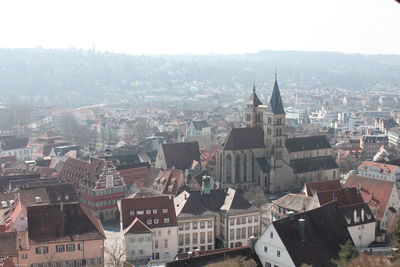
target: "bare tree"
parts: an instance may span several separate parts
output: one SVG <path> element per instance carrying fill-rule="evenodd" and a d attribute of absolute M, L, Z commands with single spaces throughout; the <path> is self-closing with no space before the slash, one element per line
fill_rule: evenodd
<path fill-rule="evenodd" d="M 264 191 L 258 186 L 251 186 L 245 193 L 245 197 L 247 200 L 252 202 L 252 204 L 258 207 L 260 207 L 268 202 L 267 201 Z"/>
<path fill-rule="evenodd" d="M 107 266 L 120 267 L 124 266 L 124 264 L 126 257 L 126 252 L 125 247 L 123 243 L 116 240 L 115 242 L 106 246 L 105 247 L 105 265 Z"/>

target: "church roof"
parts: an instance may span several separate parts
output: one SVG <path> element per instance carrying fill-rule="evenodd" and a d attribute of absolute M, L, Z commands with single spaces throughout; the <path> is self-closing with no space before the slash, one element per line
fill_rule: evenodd
<path fill-rule="evenodd" d="M 248 128 L 233 128 L 228 136 L 224 145 L 223 144 L 224 150 L 237 150 L 246 149 L 263 148 L 265 147 L 264 140 L 264 132 L 262 128 Z"/>
<path fill-rule="evenodd" d="M 296 152 L 313 150 L 318 149 L 326 149 L 331 148 L 331 146 L 326 136 L 322 135 L 320 136 L 310 136 L 304 137 L 290 138 L 286 139 L 285 144 L 289 152 Z"/>
<path fill-rule="evenodd" d="M 280 93 L 279 87 L 277 82 L 277 78 L 275 76 L 275 81 L 272 94 L 268 108 L 268 111 L 273 113 L 274 114 L 285 114 L 285 113 L 282 100 Z"/>
<path fill-rule="evenodd" d="M 296 159 L 290 160 L 290 164 L 292 167 L 294 171 L 294 173 L 303 173 L 312 172 L 320 170 L 324 170 L 335 169 L 339 168 L 339 167 L 335 161 L 332 156 L 319 156 L 321 157 L 308 158 Z"/>
<path fill-rule="evenodd" d="M 259 99 L 255 91 L 255 85 L 253 88 L 253 92 L 250 97 L 247 103 L 248 105 L 252 105 L 254 107 L 258 107 L 256 106 L 262 105 L 262 103 Z"/>

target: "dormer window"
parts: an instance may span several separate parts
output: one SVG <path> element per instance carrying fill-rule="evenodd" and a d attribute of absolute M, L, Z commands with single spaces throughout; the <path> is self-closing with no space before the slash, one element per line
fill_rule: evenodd
<path fill-rule="evenodd" d="M 137 210 L 137 215 L 143 215 L 144 213 L 144 211 L 142 210 L 138 211 Z"/>
<path fill-rule="evenodd" d="M 133 216 L 135 215 L 135 212 L 134 211 L 130 211 L 130 215 Z"/>
<path fill-rule="evenodd" d="M 157 214 L 157 209 L 153 209 L 153 214 Z"/>
<path fill-rule="evenodd" d="M 152 220 L 147 220 L 147 224 L 150 225 L 152 224 Z"/>
<path fill-rule="evenodd" d="M 158 219 L 154 219 L 154 224 L 158 224 L 159 222 L 159 220 Z"/>
<path fill-rule="evenodd" d="M 164 221 L 164 223 L 169 223 L 170 222 L 169 218 L 165 218 Z"/>
<path fill-rule="evenodd" d="M 146 214 L 148 215 L 151 214 L 151 210 L 146 210 Z"/>
<path fill-rule="evenodd" d="M 163 209 L 163 213 L 167 213 L 168 211 L 168 209 Z"/>

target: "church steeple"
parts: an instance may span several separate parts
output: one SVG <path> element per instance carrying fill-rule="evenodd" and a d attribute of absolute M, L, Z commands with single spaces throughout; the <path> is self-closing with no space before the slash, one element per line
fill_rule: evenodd
<path fill-rule="evenodd" d="M 275 82 L 273 88 L 273 90 L 269 105 L 269 111 L 274 114 L 285 114 L 285 113 L 281 96 L 277 80 L 277 75 L 275 72 Z"/>
<path fill-rule="evenodd" d="M 262 116 L 263 111 L 259 109 L 259 106 L 263 104 L 262 103 L 258 97 L 256 93 L 256 88 L 254 83 L 253 87 L 252 91 L 253 91 L 249 99 L 246 104 L 245 115 L 245 119 L 246 127 L 262 127 L 263 123 Z"/>
<path fill-rule="evenodd" d="M 258 106 L 263 104 L 262 103 L 259 99 L 256 93 L 256 88 L 254 83 L 253 88 L 253 92 L 250 97 L 247 103 L 248 106 L 251 105 L 253 109 L 254 108 Z"/>

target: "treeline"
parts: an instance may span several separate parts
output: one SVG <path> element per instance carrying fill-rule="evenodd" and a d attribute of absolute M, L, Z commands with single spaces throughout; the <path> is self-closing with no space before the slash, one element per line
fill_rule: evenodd
<path fill-rule="evenodd" d="M 0 102 L 7 103 L 18 101 L 35 101 L 39 103 L 54 102 L 62 103 L 75 101 L 89 104 L 101 102 L 107 95 L 129 92 L 144 93 L 151 91 L 162 92 L 163 89 L 190 95 L 192 86 L 203 89 L 223 87 L 235 89 L 240 85 L 251 87 L 254 80 L 258 83 L 270 82 L 277 66 L 281 83 L 285 84 L 286 88 L 346 88 L 358 90 L 382 90 L 392 88 L 400 83 L 400 55 L 366 55 L 319 52 L 264 51 L 259 53 L 240 55 L 197 55 L 139 56 L 83 50 L 49 50 L 37 48 L 35 49 L 0 49 Z"/>

